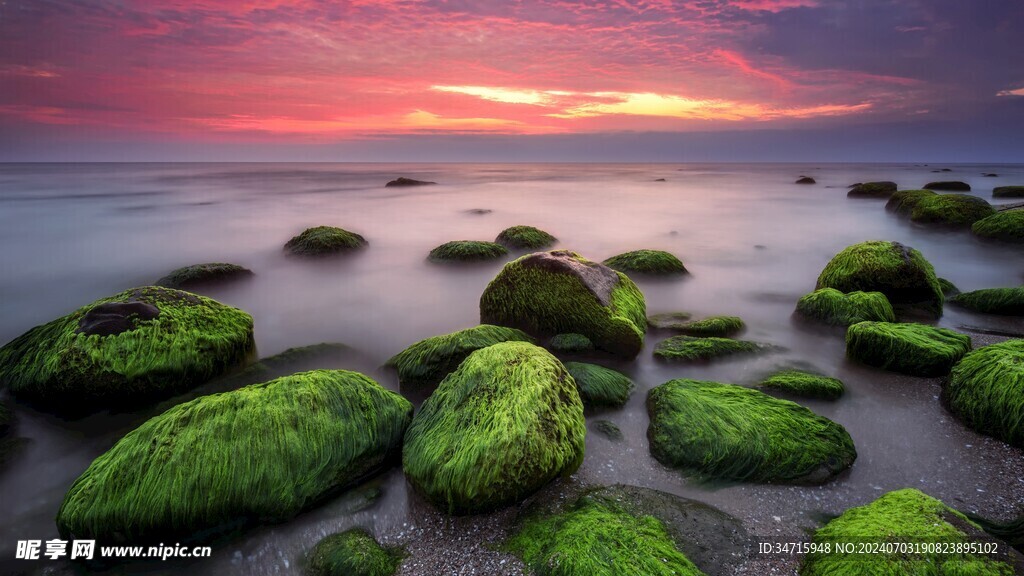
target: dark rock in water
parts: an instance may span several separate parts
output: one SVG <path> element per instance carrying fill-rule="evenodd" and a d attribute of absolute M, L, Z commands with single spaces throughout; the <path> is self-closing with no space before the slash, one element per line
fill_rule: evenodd
<path fill-rule="evenodd" d="M 934 182 L 930 182 L 923 187 L 923 189 L 949 191 L 971 191 L 970 185 L 961 181 L 938 181 Z"/>
<path fill-rule="evenodd" d="M 615 442 L 621 441 L 624 438 L 620 428 L 615 424 L 608 420 L 598 420 L 594 422 L 594 427 L 597 431 L 608 439 Z"/>
<path fill-rule="evenodd" d="M 816 184 L 816 183 L 815 179 L 807 176 L 802 176 L 794 183 L 799 184 Z"/>
<path fill-rule="evenodd" d="M 474 215 L 484 215 L 494 212 L 490 209 L 474 208 L 475 209 L 468 209 L 463 212 Z"/>
<path fill-rule="evenodd" d="M 888 197 L 897 191 L 898 186 L 895 182 L 889 181 L 876 181 L 858 184 L 852 187 L 848 193 L 848 197 L 883 198 Z"/>
<path fill-rule="evenodd" d="M 227 263 L 205 263 L 180 268 L 171 272 L 157 281 L 155 285 L 169 288 L 184 289 L 205 285 L 212 285 L 252 276 L 252 271 L 241 266 Z"/>
<path fill-rule="evenodd" d="M 993 197 L 1016 198 L 1024 198 L 1024 186 L 1001 186 L 993 189 Z"/>
<path fill-rule="evenodd" d="M 998 174 L 994 173 L 985 173 L 984 172 L 983 177 L 998 177 Z"/>
<path fill-rule="evenodd" d="M 407 187 L 412 186 L 435 185 L 437 182 L 423 181 L 402 177 L 400 177 L 387 183 L 384 187 Z"/>
<path fill-rule="evenodd" d="M 861 185 L 863 183 L 859 182 L 846 186 L 849 188 L 854 188 Z"/>
<path fill-rule="evenodd" d="M 692 314 L 685 312 L 671 312 L 669 313 L 663 313 L 652 315 L 647 318 L 647 322 L 650 327 L 655 329 L 672 330 L 677 329 L 683 326 L 692 318 Z"/>
<path fill-rule="evenodd" d="M 494 242 L 461 240 L 448 242 L 432 249 L 427 258 L 433 262 L 445 263 L 450 262 L 475 262 L 491 260 L 507 255 L 509 251 L 503 246 Z"/>
<path fill-rule="evenodd" d="M 284 249 L 291 255 L 307 257 L 317 257 L 330 256 L 362 248 L 368 244 L 363 236 L 340 228 L 328 226 L 320 226 L 304 230 L 301 234 L 292 238 L 285 244 Z"/>
<path fill-rule="evenodd" d="M 754 248 L 758 250 L 763 250 L 768 248 L 764 245 L 758 244 L 759 245 L 754 245 Z"/>
<path fill-rule="evenodd" d="M 943 168 L 938 171 L 940 172 L 951 172 L 954 170 L 947 168 Z"/>
<path fill-rule="evenodd" d="M 107 336 L 124 332 L 135 328 L 141 322 L 154 319 L 160 315 L 159 309 L 151 303 L 136 301 L 129 301 L 125 302 L 109 302 L 95 306 L 86 313 L 79 322 L 78 332 L 89 335 Z"/>
<path fill-rule="evenodd" d="M 656 182 L 666 182 L 666 179 L 664 178 L 659 178 L 654 180 Z"/>

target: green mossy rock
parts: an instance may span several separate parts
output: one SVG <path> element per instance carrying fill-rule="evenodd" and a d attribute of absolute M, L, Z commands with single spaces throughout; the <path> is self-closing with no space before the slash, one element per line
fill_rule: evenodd
<path fill-rule="evenodd" d="M 547 337 L 565 333 L 583 334 L 600 350 L 629 358 L 635 357 L 642 348 L 646 329 L 646 309 L 643 295 L 635 284 L 625 275 L 600 264 L 592 262 L 573 252 L 565 250 L 530 254 L 508 263 L 486 288 L 480 299 L 481 323 L 515 327 L 537 337 Z"/>
<path fill-rule="evenodd" d="M 623 435 L 620 428 L 615 424 L 608 420 L 599 420 L 594 423 L 594 426 L 598 432 L 613 442 L 617 442 L 623 440 Z"/>
<path fill-rule="evenodd" d="M 249 365 L 243 370 L 217 382 L 217 391 L 226 391 L 296 373 L 316 369 L 350 368 L 361 361 L 369 366 L 370 362 L 362 358 L 360 352 L 344 344 L 338 343 L 319 343 L 312 345 L 290 348 L 278 354 L 260 359 Z"/>
<path fill-rule="evenodd" d="M 513 341 L 534 342 L 533 338 L 518 329 L 484 324 L 471 328 L 443 335 L 427 338 L 412 345 L 388 360 L 384 365 L 397 369 L 399 379 L 402 386 L 422 389 L 434 387 L 457 368 L 469 355 L 477 350 L 502 342 Z"/>
<path fill-rule="evenodd" d="M 1015 209 L 1002 211 L 973 223 L 972 232 L 979 237 L 1016 243 L 1024 243 L 1024 209 Z"/>
<path fill-rule="evenodd" d="M 298 256 L 313 257 L 329 256 L 347 252 L 367 246 L 367 241 L 360 235 L 340 228 L 327 226 L 320 226 L 307 229 L 287 242 L 283 248 L 290 254 Z"/>
<path fill-rule="evenodd" d="M 1013 288 L 996 288 L 984 289 L 958 294 L 950 300 L 963 307 L 976 312 L 1001 315 L 1019 316 L 1024 315 L 1024 287 L 1017 287 Z"/>
<path fill-rule="evenodd" d="M 773 350 L 773 346 L 756 342 L 737 340 L 726 338 L 708 337 L 674 336 L 661 341 L 657 344 L 653 353 L 656 358 L 669 361 L 688 362 L 704 361 L 726 356 L 763 352 Z"/>
<path fill-rule="evenodd" d="M 978 554 L 914 554 L 901 550 L 897 552 L 844 553 L 834 550 L 837 545 L 865 543 L 877 544 L 892 543 L 950 544 L 963 543 L 977 544 L 994 541 L 975 524 L 962 514 L 916 489 L 903 489 L 887 493 L 868 505 L 849 509 L 816 531 L 812 541 L 819 544 L 830 544 L 831 553 L 815 552 L 807 555 L 800 569 L 800 576 L 1012 576 L 1020 566 L 1018 554 L 1015 559 L 1007 555 L 1005 545 L 1000 545 L 1000 554 L 993 556 Z"/>
<path fill-rule="evenodd" d="M 968 426 L 980 432 L 994 437 L 1020 448 L 1024 448 L 1024 340 L 1015 339 L 982 347 L 967 354 L 953 367 L 950 378 L 944 389 L 944 399 L 951 412 Z"/>
<path fill-rule="evenodd" d="M 904 216 L 909 216 L 917 205 L 924 199 L 937 196 L 936 193 L 930 190 L 902 190 L 892 194 L 885 206 L 886 210 L 891 211 Z"/>
<path fill-rule="evenodd" d="M 239 265 L 224 263 L 206 263 L 176 269 L 157 281 L 154 285 L 177 289 L 187 289 L 199 286 L 205 286 L 224 283 L 253 276 L 252 271 Z"/>
<path fill-rule="evenodd" d="M 127 408 L 185 391 L 223 374 L 245 361 L 254 352 L 253 319 L 245 312 L 190 293 L 158 287 L 140 287 L 94 302 L 52 322 L 34 328 L 0 348 L 0 380 L 7 384 L 13 396 L 45 410 L 69 415 L 86 413 L 108 408 Z"/>
<path fill-rule="evenodd" d="M 680 259 L 665 251 L 644 249 L 624 253 L 606 259 L 603 264 L 613 269 L 626 273 L 636 273 L 650 275 L 673 275 L 686 274 L 687 270 Z"/>
<path fill-rule="evenodd" d="M 429 260 L 433 262 L 474 262 L 492 260 L 508 255 L 508 251 L 504 246 L 492 242 L 463 240 L 447 242 L 431 250 L 428 256 Z"/>
<path fill-rule="evenodd" d="M 909 214 L 912 221 L 920 223 L 929 223 L 960 227 L 967 227 L 977 221 L 995 213 L 995 209 L 984 199 L 972 196 L 953 194 L 929 196 L 919 200 Z"/>
<path fill-rule="evenodd" d="M 931 182 L 922 187 L 925 189 L 934 190 L 949 191 L 966 192 L 971 191 L 970 185 L 961 181 L 939 181 L 935 182 Z"/>
<path fill-rule="evenodd" d="M 405 429 L 412 419 L 412 404 L 362 374 L 340 370 L 320 370 L 296 374 L 229 392 L 204 396 L 174 407 L 140 425 L 93 462 L 68 490 L 55 521 L 62 537 L 138 544 L 160 540 L 188 539 L 219 530 L 286 520 L 322 499 L 383 468 L 397 456 Z"/>
<path fill-rule="evenodd" d="M 730 337 L 741 332 L 747 327 L 741 318 L 733 316 L 714 316 L 706 318 L 687 322 L 674 329 L 686 335 L 697 336 Z"/>
<path fill-rule="evenodd" d="M 666 466 L 693 470 L 709 477 L 742 481 L 799 484 L 821 484 L 852 465 L 856 457 L 853 441 L 843 427 L 793 402 L 775 398 L 753 389 L 714 382 L 676 379 L 652 389 L 648 395 L 647 404 L 650 420 L 648 435 L 652 455 Z"/>
<path fill-rule="evenodd" d="M 625 375 L 617 371 L 593 364 L 576 362 L 566 362 L 564 366 L 576 382 L 580 397 L 585 406 L 594 407 L 622 407 L 627 401 L 635 386 L 633 381 Z"/>
<path fill-rule="evenodd" d="M 835 326 L 846 326 L 864 321 L 881 321 L 894 322 L 896 318 L 892 307 L 885 295 L 880 292 L 865 292 L 857 291 L 846 294 L 832 288 L 824 288 L 800 297 L 797 303 L 796 312 L 807 318 Z"/>
<path fill-rule="evenodd" d="M 828 400 L 835 400 L 842 396 L 845 391 L 845 385 L 838 379 L 804 371 L 794 370 L 783 370 L 768 377 L 760 382 L 760 386 L 765 389 L 778 391 L 795 396 Z"/>
<path fill-rule="evenodd" d="M 916 250 L 896 242 L 884 241 L 869 241 L 847 247 L 833 258 L 824 269 L 818 279 L 816 289 L 833 288 L 845 293 L 858 291 L 869 292 L 882 292 L 892 305 L 912 307 L 935 317 L 941 316 L 944 298 L 931 264 Z"/>
<path fill-rule="evenodd" d="M 947 300 L 956 295 L 960 293 L 959 288 L 949 280 L 944 278 L 938 278 L 939 285 L 943 293 Z"/>
<path fill-rule="evenodd" d="M 502 245 L 511 250 L 525 250 L 523 249 L 535 250 L 542 249 L 550 246 L 557 242 L 557 238 L 546 232 L 531 226 L 520 225 L 507 228 L 499 233 L 494 242 Z"/>
<path fill-rule="evenodd" d="M 1002 186 L 993 188 L 993 197 L 1002 198 L 1024 198 L 1024 186 Z"/>
<path fill-rule="evenodd" d="M 677 330 L 686 324 L 692 318 L 692 314 L 685 312 L 672 312 L 668 313 L 663 313 L 652 315 L 647 318 L 647 323 L 650 328 L 664 330 Z"/>
<path fill-rule="evenodd" d="M 561 363 L 544 349 L 525 342 L 504 342 L 473 352 L 454 372 L 444 379 L 422 406 L 405 436 L 403 463 L 406 476 L 415 487 L 440 508 L 454 514 L 486 512 L 519 502 L 556 477 L 573 473 L 583 460 L 586 429 L 582 404 L 574 381 Z"/>
<path fill-rule="evenodd" d="M 585 335 L 571 333 L 559 334 L 551 338 L 548 343 L 548 346 L 551 350 L 562 353 L 580 353 L 590 351 L 594 349 L 593 343 Z"/>
<path fill-rule="evenodd" d="M 405 554 L 399 549 L 384 548 L 367 532 L 359 527 L 342 532 L 330 535 L 319 541 L 310 553 L 306 571 L 307 576 L 391 576 L 396 572 Z"/>
<path fill-rule="evenodd" d="M 889 181 L 877 181 L 858 184 L 848 191 L 848 197 L 888 198 L 897 191 L 897 183 Z"/>
<path fill-rule="evenodd" d="M 867 365 L 914 376 L 931 377 L 945 375 L 971 348 L 971 340 L 969 336 L 950 330 L 912 323 L 862 322 L 848 327 L 846 338 L 846 352 L 848 357 Z"/>

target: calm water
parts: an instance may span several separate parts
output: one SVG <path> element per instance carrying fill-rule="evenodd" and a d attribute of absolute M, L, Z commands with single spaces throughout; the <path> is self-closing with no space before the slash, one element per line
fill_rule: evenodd
<path fill-rule="evenodd" d="M 693 276 L 679 281 L 640 281 L 650 313 L 685 310 L 697 315 L 741 315 L 750 327 L 744 337 L 785 346 L 787 352 L 696 367 L 655 364 L 649 351 L 661 336 L 653 333 L 637 361 L 617 367 L 636 378 L 638 390 L 624 409 L 598 415 L 618 423 L 627 438 L 619 444 L 590 433 L 580 482 L 639 484 L 701 499 L 743 518 L 755 534 L 771 534 L 773 521 L 786 526 L 812 526 L 817 512 L 838 512 L 896 488 L 916 486 L 961 508 L 1007 517 L 1024 510 L 1024 481 L 1018 474 L 1021 452 L 967 431 L 940 408 L 937 381 L 907 379 L 845 363 L 841 333 L 810 331 L 791 322 L 795 299 L 813 289 L 817 274 L 833 255 L 847 245 L 869 239 L 897 240 L 921 250 L 941 275 L 965 290 L 1021 284 L 1024 254 L 1019 248 L 979 243 L 969 233 L 930 230 L 886 214 L 883 201 L 846 199 L 847 184 L 870 180 L 894 180 L 903 188 L 916 188 L 932 180 L 962 179 L 989 201 L 993 186 L 1024 183 L 1024 166 L 943 165 L 954 172 L 932 173 L 939 166 L 754 164 L 674 165 L 105 164 L 0 166 L 0 343 L 98 298 L 153 281 L 175 267 L 207 261 L 230 261 L 254 270 L 254 279 L 203 293 L 253 314 L 260 355 L 324 341 L 345 342 L 362 350 L 369 360 L 354 368 L 368 371 L 416 340 L 477 324 L 479 294 L 505 261 L 455 268 L 427 263 L 426 252 L 449 239 L 491 239 L 506 226 L 529 223 L 559 237 L 558 248 L 570 248 L 596 260 L 636 248 L 665 249 L 680 256 Z M 851 472 L 821 488 L 700 485 L 658 465 L 647 453 L 645 391 L 675 376 L 749 383 L 771 367 L 800 361 L 845 380 L 849 394 L 836 403 L 806 402 L 812 409 L 848 427 L 860 455 Z M 145 415 L 98 416 L 72 425 L 19 409 L 19 432 L 28 442 L 0 474 L 0 572 L 60 566 L 60 562 L 18 563 L 11 560 L 17 539 L 57 537 L 53 519 L 66 488 L 91 462 Z M 392 542 L 417 525 L 418 512 L 398 470 L 377 480 L 383 495 L 369 508 L 355 511 L 357 498 L 345 495 L 291 522 L 247 533 L 215 547 L 213 558 L 189 567 L 198 574 L 290 573 L 308 548 L 327 533 L 359 523 Z M 371 247 L 347 259 L 313 262 L 285 258 L 282 243 L 308 226 L 336 225 L 365 235 Z M 938 324 L 955 328 L 964 324 L 1022 330 L 1009 321 L 966 315 L 951 308 Z M 382 184 L 400 175 L 439 182 L 438 186 L 386 190 Z M 792 184 L 803 173 L 818 180 L 817 186 Z M 391 374 L 374 373 L 385 386 L 397 388 Z"/>

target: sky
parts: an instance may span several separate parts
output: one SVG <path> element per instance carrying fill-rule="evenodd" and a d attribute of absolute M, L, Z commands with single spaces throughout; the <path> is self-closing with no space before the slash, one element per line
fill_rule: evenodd
<path fill-rule="evenodd" d="M 0 161 L 275 160 L 294 161 L 868 161 L 1024 162 L 1024 0 L 509 0 L 0 0 Z"/>

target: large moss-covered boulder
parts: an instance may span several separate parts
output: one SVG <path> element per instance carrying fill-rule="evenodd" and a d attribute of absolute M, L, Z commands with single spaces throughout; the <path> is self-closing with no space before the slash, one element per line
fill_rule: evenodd
<path fill-rule="evenodd" d="M 686 335 L 693 336 L 731 337 L 745 330 L 746 326 L 744 322 L 741 318 L 734 316 L 713 316 L 702 319 L 686 322 L 674 328 L 674 330 Z"/>
<path fill-rule="evenodd" d="M 922 188 L 932 190 L 947 191 L 966 192 L 971 191 L 970 185 L 961 181 L 937 181 L 928 183 Z"/>
<path fill-rule="evenodd" d="M 919 202 L 927 198 L 937 196 L 936 193 L 930 190 L 902 190 L 892 194 L 886 204 L 885 208 L 897 214 L 906 216 L 910 215 Z"/>
<path fill-rule="evenodd" d="M 457 514 L 489 511 L 518 502 L 558 476 L 572 474 L 583 461 L 586 428 L 582 404 L 574 381 L 562 364 L 544 349 L 525 342 L 504 342 L 473 352 L 454 372 L 444 379 L 418 412 L 405 437 L 403 460 L 406 476 L 417 489 L 444 511 Z"/>
<path fill-rule="evenodd" d="M 1016 186 L 1005 186 L 995 187 L 993 190 L 992 196 L 998 198 L 1024 198 L 1024 186 L 1014 185 Z"/>
<path fill-rule="evenodd" d="M 770 375 L 758 384 L 763 389 L 770 391 L 776 391 L 793 396 L 829 400 L 838 399 L 845 391 L 845 386 L 841 380 L 815 373 L 799 370 L 783 370 Z"/>
<path fill-rule="evenodd" d="M 298 235 L 292 238 L 285 244 L 284 248 L 290 255 L 308 257 L 319 257 L 330 256 L 348 252 L 367 246 L 367 242 L 363 236 L 337 227 L 325 226 L 320 226 L 307 229 Z"/>
<path fill-rule="evenodd" d="M 157 287 L 140 287 L 97 301 L 51 322 L 34 328 L 0 348 L 0 377 L 14 396 L 45 410 L 68 414 L 88 413 L 99 409 L 128 407 L 188 390 L 230 370 L 246 360 L 254 352 L 253 321 L 245 312 L 190 293 Z"/>
<path fill-rule="evenodd" d="M 412 418 L 412 404 L 362 374 L 340 370 L 321 370 L 301 373 L 223 393 L 204 396 L 176 406 L 142 424 L 97 458 L 69 489 L 57 515 L 57 526 L 62 537 L 138 543 L 164 539 L 185 539 L 211 531 L 289 519 L 311 505 L 381 469 L 398 455 L 404 431 Z"/>
<path fill-rule="evenodd" d="M 797 301 L 796 312 L 806 318 L 834 326 L 846 326 L 864 321 L 881 321 L 894 322 L 896 318 L 892 307 L 885 295 L 880 292 L 865 292 L 857 291 L 846 294 L 832 288 L 823 288 L 803 296 Z"/>
<path fill-rule="evenodd" d="M 972 227 L 972 232 L 978 237 L 1015 243 L 1024 243 L 1024 209 L 1014 209 L 1001 211 L 975 222 Z"/>
<path fill-rule="evenodd" d="M 613 269 L 626 273 L 636 273 L 648 275 L 675 275 L 686 274 L 687 270 L 679 258 L 668 252 L 657 250 L 642 249 L 624 253 L 606 259 L 603 264 Z"/>
<path fill-rule="evenodd" d="M 995 213 L 995 209 L 984 199 L 973 196 L 953 194 L 943 194 L 923 198 L 915 204 L 910 213 L 911 220 L 915 222 L 937 224 L 954 227 L 968 227 L 978 220 L 982 219 Z"/>
<path fill-rule="evenodd" d="M 396 369 L 402 387 L 432 388 L 457 368 L 472 352 L 501 342 L 514 341 L 535 342 L 529 335 L 517 329 L 484 324 L 471 328 L 443 335 L 427 338 L 413 344 L 387 361 L 385 365 Z"/>
<path fill-rule="evenodd" d="M 1023 568 L 1019 554 L 1009 552 L 1004 544 L 998 545 L 998 554 L 971 553 L 971 549 L 994 541 L 964 515 L 916 489 L 908 488 L 887 493 L 868 505 L 849 509 L 815 532 L 813 539 L 819 546 L 807 556 L 800 569 L 800 576 L 1011 576 Z M 851 552 L 839 550 L 851 544 Z M 866 551 L 862 544 L 869 544 L 873 547 Z"/>
<path fill-rule="evenodd" d="M 576 383 L 581 399 L 585 406 L 596 407 L 621 407 L 626 403 L 635 386 L 633 381 L 625 375 L 617 371 L 594 364 L 578 362 L 566 362 L 564 365 L 571 375 Z"/>
<path fill-rule="evenodd" d="M 656 358 L 663 360 L 677 362 L 695 362 L 711 360 L 722 357 L 772 351 L 775 347 L 763 343 L 715 337 L 695 337 L 682 335 L 668 338 L 658 343 L 653 353 Z"/>
<path fill-rule="evenodd" d="M 833 258 L 826 266 L 818 278 L 816 289 L 833 288 L 844 293 L 859 291 L 868 292 L 882 292 L 892 305 L 910 307 L 937 317 L 942 313 L 944 297 L 932 266 L 917 250 L 892 241 L 867 241 L 847 247 Z"/>
<path fill-rule="evenodd" d="M 533 250 L 543 249 L 554 244 L 557 240 L 553 235 L 532 226 L 519 225 L 507 228 L 499 233 L 495 240 L 495 242 L 513 250 L 522 250 L 526 249 Z"/>
<path fill-rule="evenodd" d="M 449 262 L 477 262 L 497 259 L 508 254 L 508 250 L 504 246 L 492 242 L 462 240 L 458 241 L 451 241 L 436 247 L 430 251 L 428 257 L 429 261 L 442 263 Z"/>
<path fill-rule="evenodd" d="M 576 253 L 565 250 L 530 254 L 507 264 L 486 288 L 480 299 L 481 322 L 518 328 L 534 336 L 548 337 L 564 333 L 577 333 L 588 337 L 596 348 L 630 358 L 635 357 L 642 347 L 646 328 L 646 310 L 643 294 L 628 277 L 605 266 L 588 260 Z"/>
<path fill-rule="evenodd" d="M 309 554 L 305 573 L 309 576 L 391 576 L 396 572 L 405 553 L 400 549 L 382 547 L 371 534 L 360 528 L 354 528 L 347 531 L 330 535 L 319 541 Z"/>
<path fill-rule="evenodd" d="M 848 191 L 848 197 L 885 198 L 890 196 L 897 191 L 897 183 L 889 181 L 876 181 L 857 184 Z"/>
<path fill-rule="evenodd" d="M 776 398 L 752 389 L 714 382 L 676 379 L 652 389 L 648 395 L 647 404 L 650 420 L 648 435 L 652 455 L 667 466 L 695 471 L 709 477 L 754 482 L 810 484 L 823 483 L 851 465 L 856 457 L 853 441 L 843 427 L 793 402 Z"/>
<path fill-rule="evenodd" d="M 971 337 L 951 330 L 913 323 L 862 322 L 849 327 L 846 334 L 846 352 L 848 357 L 870 366 L 915 376 L 932 377 L 947 374 L 955 363 L 971 349 Z"/>
<path fill-rule="evenodd" d="M 949 380 L 944 389 L 944 398 L 951 412 L 971 428 L 1000 439 L 1014 446 L 1024 448 L 1024 340 L 1017 339 L 985 346 L 967 354 L 953 367 Z"/>
<path fill-rule="evenodd" d="M 977 312 L 992 314 L 1018 316 L 1024 315 L 1024 287 L 1015 287 L 1011 288 L 997 288 L 983 289 L 957 294 L 949 300 L 967 309 Z"/>
<path fill-rule="evenodd" d="M 224 263 L 206 263 L 183 267 L 175 270 L 158 280 L 155 284 L 166 288 L 183 289 L 221 284 L 253 276 L 252 271 L 239 265 Z"/>

